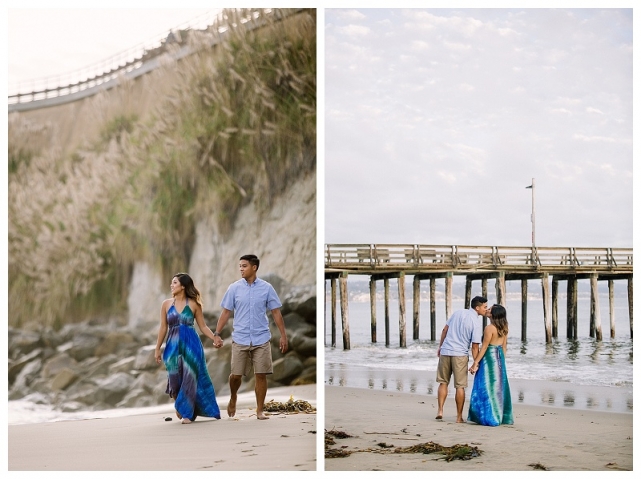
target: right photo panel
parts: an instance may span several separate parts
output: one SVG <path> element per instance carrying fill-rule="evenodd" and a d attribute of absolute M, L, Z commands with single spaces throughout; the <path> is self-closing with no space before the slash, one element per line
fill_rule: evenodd
<path fill-rule="evenodd" d="M 324 331 L 325 436 L 324 470 L 436 470 L 441 471 L 632 470 L 633 396 L 633 54 L 632 8 L 350 9 L 324 10 L 325 159 Z"/>

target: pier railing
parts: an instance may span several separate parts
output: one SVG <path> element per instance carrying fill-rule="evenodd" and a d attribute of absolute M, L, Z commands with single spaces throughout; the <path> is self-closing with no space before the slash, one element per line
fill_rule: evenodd
<path fill-rule="evenodd" d="M 325 244 L 325 270 L 333 271 L 369 272 L 373 270 L 414 272 L 447 271 L 458 271 L 464 272 L 475 271 L 525 271 L 557 273 L 566 272 L 592 272 L 631 273 L 633 266 L 633 248 L 546 247 L 492 246 L 440 245 L 406 244 Z"/>

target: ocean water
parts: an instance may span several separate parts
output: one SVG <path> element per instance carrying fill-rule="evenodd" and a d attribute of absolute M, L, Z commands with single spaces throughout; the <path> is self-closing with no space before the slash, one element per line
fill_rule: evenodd
<path fill-rule="evenodd" d="M 171 405 L 163 405 L 140 408 L 121 408 L 91 411 L 62 412 L 47 404 L 41 404 L 25 399 L 8 401 L 8 424 L 11 425 L 66 421 L 110 418 L 130 416 L 144 414 L 156 414 L 164 416 L 169 416 L 176 419 Z"/>
<path fill-rule="evenodd" d="M 618 284 L 615 289 L 615 337 L 611 338 L 607 289 L 600 292 L 599 298 L 603 339 L 599 341 L 589 336 L 590 304 L 589 292 L 578 294 L 578 340 L 566 339 L 566 296 L 560 291 L 558 303 L 558 337 L 546 345 L 542 301 L 534 292 L 528 302 L 526 341 L 521 341 L 521 306 L 520 285 L 507 290 L 506 306 L 510 328 L 506 361 L 509 379 L 518 389 L 512 393 L 523 403 L 632 412 L 633 358 L 633 343 L 630 337 L 627 294 L 617 293 L 617 289 L 624 289 Z M 326 297 L 325 330 L 325 384 L 375 389 L 393 389 L 397 391 L 434 395 L 438 386 L 435 380 L 438 358 L 436 354 L 442 330 L 446 322 L 444 300 L 437 292 L 436 313 L 436 341 L 430 339 L 429 295 L 421 294 L 419 340 L 413 339 L 411 286 L 406 289 L 406 348 L 399 347 L 399 308 L 397 299 L 390 299 L 390 345 L 385 347 L 385 320 L 384 301 L 377 299 L 377 342 L 372 344 L 369 294 L 365 292 L 367 285 L 349 283 L 350 297 L 348 304 L 351 350 L 343 350 L 340 302 L 337 302 L 336 347 L 331 347 L 331 321 L 330 302 Z M 452 310 L 463 308 L 463 298 L 454 294 Z M 488 303 L 492 305 L 496 297 L 488 291 Z M 390 291 L 396 288 L 395 280 L 391 280 Z M 488 290 L 493 290 L 493 284 L 488 284 Z M 535 289 L 529 285 L 530 293 Z M 378 285 L 378 295 L 382 288 Z"/>

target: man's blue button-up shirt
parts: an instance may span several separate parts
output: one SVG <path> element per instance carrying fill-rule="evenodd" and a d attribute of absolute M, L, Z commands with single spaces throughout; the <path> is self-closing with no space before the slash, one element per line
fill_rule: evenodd
<path fill-rule="evenodd" d="M 469 356 L 469 351 L 471 343 L 482 343 L 482 335 L 483 331 L 482 322 L 482 318 L 474 308 L 455 311 L 447 321 L 448 330 L 444 341 L 441 346 L 441 355 L 446 356 Z"/>
<path fill-rule="evenodd" d="M 234 312 L 232 339 L 238 344 L 255 346 L 263 344 L 271 339 L 268 321 L 267 312 L 282 306 L 277 294 L 271 284 L 259 278 L 250 284 L 243 278 L 231 284 L 228 288 L 221 302 L 221 307 Z"/>

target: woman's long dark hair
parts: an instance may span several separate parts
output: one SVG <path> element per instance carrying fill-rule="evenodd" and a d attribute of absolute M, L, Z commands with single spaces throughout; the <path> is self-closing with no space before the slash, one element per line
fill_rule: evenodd
<path fill-rule="evenodd" d="M 497 329 L 499 337 L 507 336 L 508 332 L 508 323 L 506 315 L 506 310 L 503 306 L 499 305 L 493 305 L 491 309 L 491 322 Z"/>
<path fill-rule="evenodd" d="M 186 297 L 195 301 L 202 307 L 201 293 L 199 291 L 195 286 L 192 278 L 186 273 L 176 273 L 173 277 L 178 279 L 181 284 L 185 289 L 185 293 Z"/>

